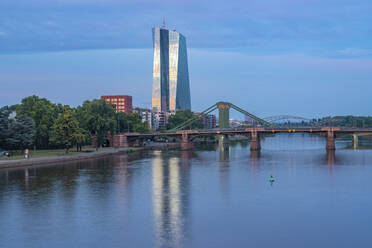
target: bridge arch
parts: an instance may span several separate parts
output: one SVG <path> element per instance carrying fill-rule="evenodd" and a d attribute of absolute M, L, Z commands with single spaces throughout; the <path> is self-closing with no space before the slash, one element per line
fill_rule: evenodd
<path fill-rule="evenodd" d="M 277 126 L 246 111 L 231 103 L 227 102 L 217 102 L 205 110 L 200 113 L 200 115 L 203 115 L 208 114 L 215 110 L 218 110 L 219 114 L 219 119 L 218 124 L 219 122 L 219 128 L 230 128 L 229 121 L 229 113 L 230 109 L 233 109 L 249 117 L 258 123 L 263 126 L 270 127 L 272 127 Z M 176 127 L 167 131 L 172 132 L 182 130 L 186 128 L 192 123 L 196 121 L 199 117 L 200 116 L 198 116 L 188 120 Z"/>
<path fill-rule="evenodd" d="M 311 119 L 303 117 L 291 115 L 277 115 L 275 116 L 271 116 L 263 118 L 266 121 L 271 123 L 282 120 L 297 120 L 306 122 L 310 122 L 311 120 Z"/>

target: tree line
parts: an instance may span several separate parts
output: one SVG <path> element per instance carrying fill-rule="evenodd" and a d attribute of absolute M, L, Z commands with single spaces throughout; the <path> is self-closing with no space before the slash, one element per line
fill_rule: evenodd
<path fill-rule="evenodd" d="M 350 116 L 337 116 L 331 117 L 331 116 L 315 119 L 315 118 L 309 121 L 293 122 L 287 122 L 279 124 L 285 126 L 289 125 L 294 126 L 311 126 L 320 127 L 318 126 L 325 127 L 334 127 L 355 128 L 372 128 L 372 117 L 370 116 L 354 116 L 348 115 Z"/>
<path fill-rule="evenodd" d="M 332 117 L 326 117 L 316 120 L 316 122 L 323 126 L 343 127 L 354 128 L 372 128 L 372 117 L 368 116 L 336 116 Z"/>
<path fill-rule="evenodd" d="M 64 148 L 67 152 L 75 145 L 80 151 L 82 146 L 92 144 L 92 136 L 96 137 L 97 148 L 104 145 L 109 135 L 113 135 L 119 132 L 149 132 L 149 127 L 148 123 L 142 123 L 141 118 L 137 113 L 127 114 L 122 112 L 116 113 L 114 105 L 103 100 L 97 99 L 90 101 L 86 101 L 81 105 L 75 108 L 68 105 L 57 104 L 53 103 L 47 99 L 33 95 L 22 99 L 20 104 L 0 108 L 0 149 L 15 150 L 29 148 L 41 149 Z"/>

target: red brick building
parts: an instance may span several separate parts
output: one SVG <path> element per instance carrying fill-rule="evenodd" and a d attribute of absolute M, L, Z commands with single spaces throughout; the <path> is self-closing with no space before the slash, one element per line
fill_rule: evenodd
<path fill-rule="evenodd" d="M 115 105 L 116 105 L 116 112 L 119 112 L 132 113 L 132 96 L 124 95 L 104 95 L 106 96 L 101 96 L 101 99 L 106 101 L 107 103 L 111 103 Z"/>

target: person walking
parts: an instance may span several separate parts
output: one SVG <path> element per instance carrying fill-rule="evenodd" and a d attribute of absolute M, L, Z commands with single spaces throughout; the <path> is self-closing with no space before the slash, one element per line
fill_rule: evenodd
<path fill-rule="evenodd" d="M 24 155 L 25 159 L 29 159 L 29 150 L 27 147 L 25 150 L 25 154 Z"/>

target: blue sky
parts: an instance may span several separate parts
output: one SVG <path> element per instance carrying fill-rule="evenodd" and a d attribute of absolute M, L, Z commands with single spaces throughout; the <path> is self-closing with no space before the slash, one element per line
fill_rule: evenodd
<path fill-rule="evenodd" d="M 152 72 L 152 45 L 151 28 L 161 24 L 164 18 L 168 27 L 182 32 L 187 38 L 190 78 L 193 109 L 199 111 L 220 100 L 230 101 L 260 116 L 280 114 L 293 114 L 308 117 L 351 114 L 362 115 L 372 115 L 372 99 L 368 93 L 372 91 L 372 12 L 372 2 L 365 0 L 348 1 L 342 0 L 319 0 L 205 1 L 167 1 L 71 0 L 0 0 L 0 105 L 17 104 L 23 97 L 34 94 L 49 98 L 53 101 L 76 106 L 86 99 L 96 98 L 103 94 L 133 94 L 134 105 L 147 106 L 151 100 Z"/>

